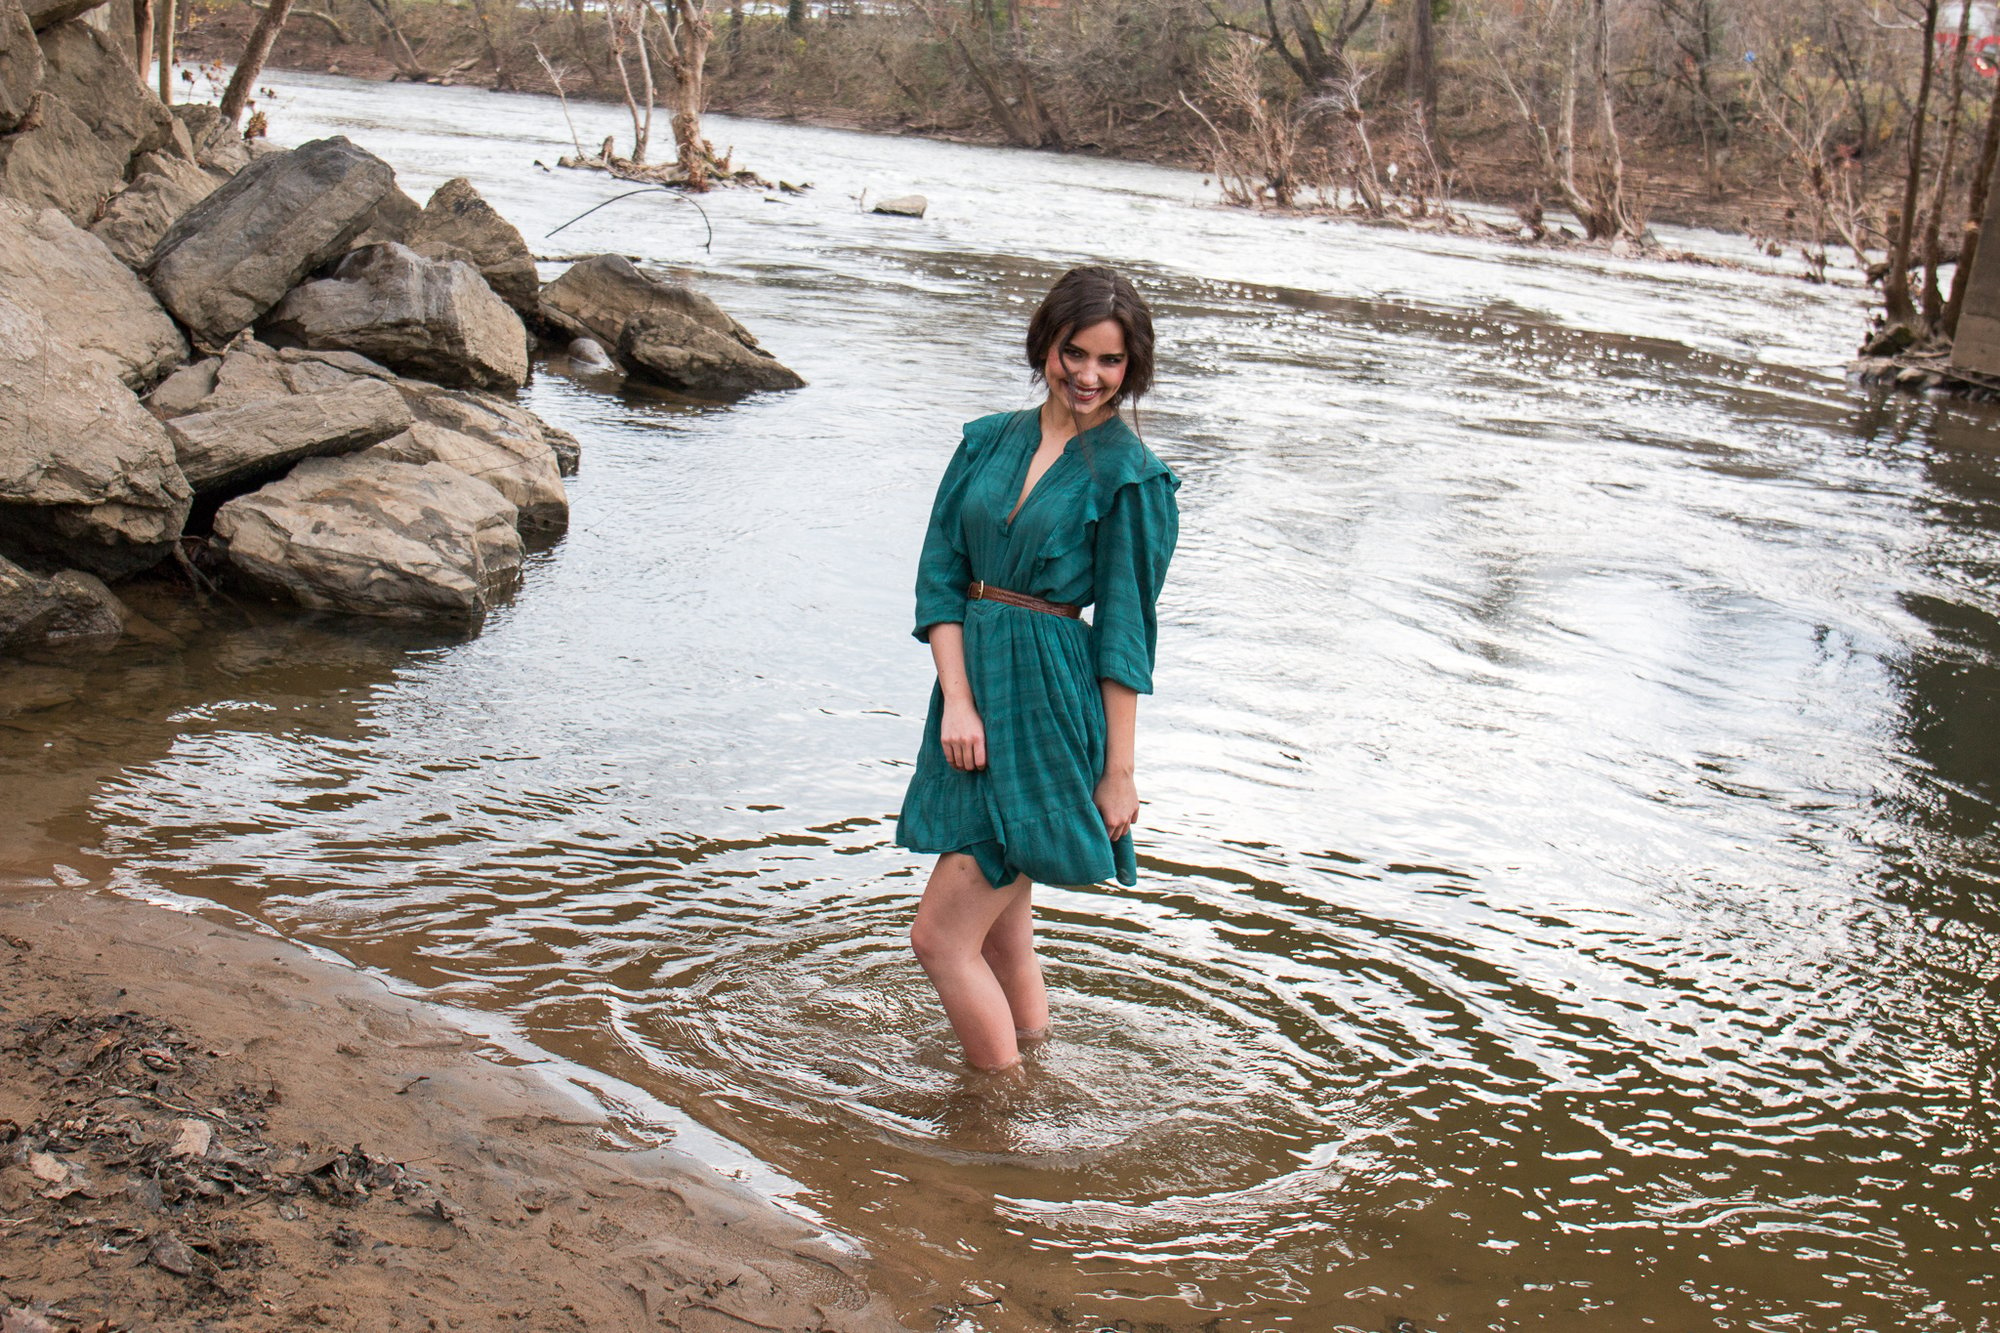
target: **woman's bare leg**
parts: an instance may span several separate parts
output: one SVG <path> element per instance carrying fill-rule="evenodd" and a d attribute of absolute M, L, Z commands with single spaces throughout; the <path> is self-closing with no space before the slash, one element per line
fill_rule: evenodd
<path fill-rule="evenodd" d="M 1024 878 L 1002 889 L 991 888 L 973 857 L 955 852 L 941 856 L 929 880 L 911 930 L 912 948 L 936 989 L 969 1063 L 983 1070 L 1001 1070 L 1019 1062 L 1015 1017 L 1006 991 L 984 952 L 985 942 L 998 921 L 1018 902 L 1023 915 L 1027 911 L 1028 881 Z"/>
<path fill-rule="evenodd" d="M 1040 965 L 1034 951 L 1031 886 L 1025 875 L 1002 891 L 1013 895 L 986 934 L 981 951 L 1006 997 L 1018 1040 L 1045 1036 L 1049 1020 L 1046 992 Z"/>

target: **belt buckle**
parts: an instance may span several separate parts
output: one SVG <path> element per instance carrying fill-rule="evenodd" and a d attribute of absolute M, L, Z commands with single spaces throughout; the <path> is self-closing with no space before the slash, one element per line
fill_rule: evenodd
<path fill-rule="evenodd" d="M 968 586 L 967 595 L 968 600 L 985 600 L 986 586 L 985 581 L 975 580 Z"/>

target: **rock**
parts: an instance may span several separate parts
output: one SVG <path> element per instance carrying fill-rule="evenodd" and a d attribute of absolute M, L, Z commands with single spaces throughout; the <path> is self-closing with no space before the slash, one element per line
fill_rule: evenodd
<path fill-rule="evenodd" d="M 14 132 L 34 112 L 44 78 L 44 60 L 32 26 L 19 0 L 0 0 L 0 134 Z"/>
<path fill-rule="evenodd" d="M 97 577 L 78 571 L 64 571 L 43 580 L 0 556 L 0 650 L 45 644 L 60 645 L 115 642 L 123 633 L 129 614 L 119 599 Z"/>
<path fill-rule="evenodd" d="M 464 252 L 497 294 L 526 319 L 536 316 L 540 284 L 533 256 L 518 230 L 487 203 L 463 176 L 440 185 L 409 230 L 407 244 L 421 253 L 430 253 L 425 246 L 446 245 Z"/>
<path fill-rule="evenodd" d="M 598 371 L 615 371 L 617 367 L 601 344 L 589 337 L 579 337 L 571 340 L 565 352 L 579 368 Z"/>
<path fill-rule="evenodd" d="M 106 198 L 123 186 L 129 159 L 116 144 L 99 140 L 62 99 L 45 91 L 41 92 L 35 128 L 0 138 L 0 194 L 31 206 L 55 208 L 81 226 L 92 222 Z"/>
<path fill-rule="evenodd" d="M 1872 357 L 1894 357 L 1909 349 L 1917 340 L 1914 332 L 1907 324 L 1896 324 L 1873 336 L 1862 349 L 1863 356 Z"/>
<path fill-rule="evenodd" d="M 889 199 L 878 202 L 871 211 L 876 214 L 917 218 L 925 217 L 928 207 L 927 197 L 920 195 L 909 195 Z"/>
<path fill-rule="evenodd" d="M 304 458 L 356 451 L 405 431 L 414 421 L 410 410 L 393 387 L 370 380 L 356 380 L 342 387 L 217 408 L 175 418 L 166 425 L 184 475 L 197 492 L 229 488 L 281 471 Z"/>
<path fill-rule="evenodd" d="M 375 446 L 369 453 L 412 463 L 439 462 L 492 485 L 516 507 L 522 529 L 557 533 L 568 526 L 569 505 L 555 454 L 547 444 L 516 433 L 490 433 L 483 437 L 450 429 L 430 421 L 417 421 L 405 432 Z"/>
<path fill-rule="evenodd" d="M 158 152 L 142 159 L 148 168 L 128 186 L 110 199 L 103 217 L 90 228 L 129 269 L 142 270 L 149 265 L 158 242 L 176 220 L 217 188 L 220 180 L 194 163 Z"/>
<path fill-rule="evenodd" d="M 206 104 L 184 103 L 171 107 L 171 113 L 187 135 L 192 159 L 216 176 L 227 179 L 249 164 L 251 157 L 247 146 L 237 128 L 224 120 L 218 107 Z"/>
<path fill-rule="evenodd" d="M 391 190 L 374 209 L 367 225 L 353 243 L 354 249 L 373 244 L 396 243 L 409 243 L 411 230 L 424 209 L 398 187 L 392 186 Z"/>
<path fill-rule="evenodd" d="M 37 34 L 46 65 L 45 92 L 62 100 L 99 142 L 111 146 L 126 164 L 138 155 L 172 146 L 173 116 L 139 77 L 117 39 L 84 23 L 67 22 L 41 29 Z"/>
<path fill-rule="evenodd" d="M 527 334 L 521 320 L 468 264 L 428 261 L 400 244 L 390 243 L 352 251 L 329 278 L 305 283 L 286 296 L 259 327 L 265 339 L 309 348 L 355 351 L 403 373 L 467 387 L 517 388 L 526 383 L 529 368 Z"/>
<path fill-rule="evenodd" d="M 568 476 L 577 473 L 581 450 L 573 436 L 546 423 L 530 411 L 486 393 L 446 389 L 417 381 L 403 380 L 396 383 L 416 418 L 484 441 L 509 455 L 531 455 L 538 445 L 554 453 L 560 475 Z"/>
<path fill-rule="evenodd" d="M 118 577 L 153 565 L 167 554 L 187 516 L 192 493 L 178 466 L 167 431 L 100 359 L 78 354 L 38 312 L 0 293 L 0 536 L 12 550 L 36 550 L 105 577 Z"/>
<path fill-rule="evenodd" d="M 24 9 L 35 30 L 39 31 L 81 16 L 99 7 L 106 0 L 24 0 Z"/>
<path fill-rule="evenodd" d="M 127 385 L 138 391 L 150 386 L 187 358 L 187 347 L 177 328 L 143 285 L 98 238 L 80 230 L 55 209 L 37 210 L 0 198 L 0 296 L 9 297 L 47 321 L 56 343 L 100 360 Z"/>
<path fill-rule="evenodd" d="M 804 381 L 762 349 L 753 336 L 706 297 L 681 284 L 640 271 L 620 255 L 600 255 L 577 263 L 543 289 L 539 310 L 544 321 L 570 337 L 589 336 L 615 349 L 628 369 L 679 390 L 736 392 L 801 387 Z"/>
<path fill-rule="evenodd" d="M 516 578 L 524 554 L 513 506 L 492 487 L 441 464 L 414 464 L 364 456 L 306 461 L 285 478 L 222 506 L 214 520 L 217 544 L 230 566 L 256 585 L 310 608 L 401 618 L 436 616 L 476 621 Z"/>
<path fill-rule="evenodd" d="M 676 311 L 664 310 L 640 315 L 629 321 L 619 347 L 619 359 L 634 371 L 668 387 L 688 392 L 719 391 L 732 393 L 801 387 L 805 381 L 759 348 L 751 351 L 729 336 Z"/>
<path fill-rule="evenodd" d="M 180 218 L 160 241 L 152 266 L 152 286 L 164 304 L 202 339 L 218 344 L 264 315 L 304 276 L 344 252 L 366 222 L 369 213 L 393 185 L 393 172 L 384 161 L 336 136 L 256 160 Z"/>
<path fill-rule="evenodd" d="M 176 371 L 170 375 L 147 396 L 146 404 L 156 417 L 167 419 L 196 411 L 215 390 L 221 358 L 209 357 Z"/>

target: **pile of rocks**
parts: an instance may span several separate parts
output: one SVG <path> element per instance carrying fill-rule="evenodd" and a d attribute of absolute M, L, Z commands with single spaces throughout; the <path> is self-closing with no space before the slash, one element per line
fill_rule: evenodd
<path fill-rule="evenodd" d="M 285 150 L 245 140 L 210 107 L 165 107 L 139 82 L 114 42 L 79 18 L 85 0 L 0 0 L 0 645 L 117 638 L 128 616 L 107 583 L 177 559 L 306 607 L 364 614 L 478 619 L 518 575 L 528 534 L 561 532 L 569 514 L 562 478 L 577 469 L 577 441 L 510 401 L 529 377 L 534 334 L 600 341 L 627 374 L 686 392 L 741 392 L 802 384 L 707 298 L 606 255 L 580 263 L 545 289 L 523 238 L 462 179 L 446 183 L 422 206 L 401 191 L 387 163 L 340 137 Z"/>

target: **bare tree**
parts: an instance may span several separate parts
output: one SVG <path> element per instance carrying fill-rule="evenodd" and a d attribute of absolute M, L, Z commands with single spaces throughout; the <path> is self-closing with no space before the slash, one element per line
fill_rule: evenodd
<path fill-rule="evenodd" d="M 1558 200 L 1576 216 L 1590 239 L 1636 238 L 1644 232 L 1643 221 L 1625 194 L 1623 152 L 1610 85 L 1609 23 L 1605 0 L 1537 0 L 1513 18 L 1489 9 L 1478 29 L 1488 69 L 1526 127 L 1542 175 Z M 1584 102 L 1587 80 L 1594 108 Z M 1594 109 L 1594 127 L 1584 123 Z"/>
<path fill-rule="evenodd" d="M 1917 97 L 1910 111 L 1905 177 L 1900 210 L 1894 221 L 1895 230 L 1884 280 L 1884 304 L 1889 325 L 1915 325 L 1917 313 L 1911 297 L 1909 280 L 1919 194 L 1923 172 L 1925 135 L 1935 64 L 1935 38 L 1940 0 L 1924 0 L 1919 28 L 1920 81 Z"/>
<path fill-rule="evenodd" d="M 1997 160 L 2000 160 L 2000 71 L 1996 71 L 1993 94 L 1989 100 L 1984 135 L 1975 175 L 1969 193 L 1959 260 L 1955 268 L 1952 289 L 1945 306 L 1943 317 L 1943 331 L 1947 337 L 1955 338 L 1971 274 L 1983 240 L 1982 230 Z"/>
<path fill-rule="evenodd" d="M 653 113 L 657 96 L 645 30 L 654 13 L 648 0 L 608 0 L 605 11 L 609 49 L 620 79 L 626 105 L 633 124 L 633 149 L 629 160 L 636 165 L 645 165 L 649 147 Z M 635 52 L 641 73 L 640 92 L 635 92 L 627 62 L 627 52 Z"/>
<path fill-rule="evenodd" d="M 225 90 L 220 106 L 221 115 L 226 123 L 234 126 L 240 118 L 271 49 L 291 7 L 292 0 L 271 0 L 269 7 L 262 12 L 247 41 L 242 55 Z"/>
<path fill-rule="evenodd" d="M 672 120 L 678 163 L 685 188 L 701 192 L 709 188 L 709 174 L 716 155 L 702 135 L 701 119 L 705 106 L 705 64 L 713 37 L 713 25 L 707 14 L 707 0 L 671 0 L 671 19 L 661 25 L 669 67 L 675 79 L 675 110 Z"/>

